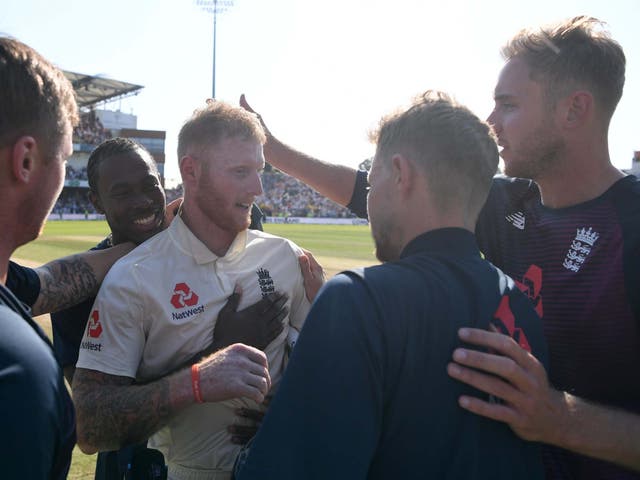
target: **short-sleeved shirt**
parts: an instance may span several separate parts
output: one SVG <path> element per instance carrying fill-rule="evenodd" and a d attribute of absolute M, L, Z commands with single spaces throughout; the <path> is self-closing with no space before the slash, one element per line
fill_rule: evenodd
<path fill-rule="evenodd" d="M 163 376 L 211 344 L 217 316 L 238 283 L 242 287 L 241 309 L 254 303 L 262 296 L 277 291 L 288 294 L 289 313 L 283 331 L 266 349 L 273 384 L 279 383 L 285 361 L 285 346 L 293 331 L 300 331 L 310 306 L 306 296 L 298 260 L 301 250 L 290 241 L 254 230 L 246 230 L 239 233 L 223 257 L 216 256 L 189 230 L 180 217 L 176 217 L 168 229 L 145 242 L 115 264 L 109 272 L 97 297 L 81 345 L 77 367 L 100 371 L 112 375 L 132 377 L 140 381 L 149 381 Z M 236 420 L 234 410 L 239 407 L 265 408 L 250 400 L 236 399 L 230 401 L 193 405 L 176 416 L 167 426 L 151 437 L 149 446 L 163 451 L 171 472 L 172 465 L 196 469 L 230 471 L 240 447 L 232 445 L 226 428 Z"/>
<path fill-rule="evenodd" d="M 41 288 L 39 277 L 34 269 L 20 265 L 10 260 L 6 282 L 6 287 L 24 304 L 32 307 L 38 296 Z"/>
<path fill-rule="evenodd" d="M 54 351 L 57 359 L 62 367 L 73 366 L 76 364 L 78 357 L 78 352 L 95 297 L 91 297 L 83 302 L 64 310 L 51 314 L 51 319 Z M 108 237 L 90 250 L 102 250 L 112 246 L 111 237 Z"/>
<path fill-rule="evenodd" d="M 429 231 L 407 244 L 400 260 L 337 275 L 325 285 L 316 298 L 280 386 L 237 479 L 414 479 L 539 479 L 544 477 L 539 445 L 517 438 L 507 425 L 468 413 L 457 405 L 459 395 L 480 395 L 478 391 L 449 377 L 446 370 L 454 349 L 462 344 L 456 335 L 460 326 L 487 328 L 491 322 L 545 362 L 546 349 L 538 316 L 513 281 L 481 257 L 471 231 L 451 228 Z"/>
<path fill-rule="evenodd" d="M 0 404 L 3 410 L 0 416 L 0 467 L 2 479 L 66 479 L 71 460 L 71 455 L 75 442 L 75 419 L 74 408 L 64 383 L 61 370 L 56 361 L 49 341 L 21 303 L 4 286 L 0 285 L 0 374 Z"/>

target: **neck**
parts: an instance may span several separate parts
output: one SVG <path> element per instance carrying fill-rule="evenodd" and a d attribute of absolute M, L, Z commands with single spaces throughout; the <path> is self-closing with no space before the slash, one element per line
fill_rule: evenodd
<path fill-rule="evenodd" d="M 553 208 L 563 208 L 579 204 L 596 198 L 604 193 L 617 181 L 626 176 L 611 164 L 606 141 L 598 145 L 588 144 L 581 149 L 563 158 L 553 170 L 538 178 L 534 179 L 539 186 L 543 205 Z"/>
<path fill-rule="evenodd" d="M 200 209 L 196 206 L 187 202 L 186 197 L 182 209 L 181 218 L 185 224 L 198 239 L 212 252 L 220 257 L 225 255 L 237 234 L 220 228 L 203 215 Z"/>
<path fill-rule="evenodd" d="M 0 284 L 5 285 L 7 276 L 9 260 L 11 256 L 11 250 L 4 245 L 0 245 Z"/>
<path fill-rule="evenodd" d="M 435 230 L 445 228 L 459 228 L 467 230 L 474 233 L 475 229 L 475 223 L 477 219 L 477 213 L 473 215 L 473 219 L 468 213 L 469 209 L 463 209 L 459 211 L 454 211 L 442 212 L 438 209 L 426 207 L 414 210 L 413 212 L 407 211 L 408 215 L 400 215 L 399 225 L 402 233 L 402 241 L 403 249 L 412 240 L 422 234 Z M 431 205 L 422 201 L 411 203 L 418 206 Z"/>

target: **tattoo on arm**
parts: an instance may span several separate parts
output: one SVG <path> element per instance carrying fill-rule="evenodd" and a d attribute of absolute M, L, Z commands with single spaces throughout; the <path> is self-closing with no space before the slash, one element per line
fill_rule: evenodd
<path fill-rule="evenodd" d="M 114 450 L 126 445 L 142 442 L 169 422 L 175 412 L 170 403 L 169 381 L 167 377 L 142 385 L 134 384 L 133 378 L 111 375 L 88 369 L 78 368 L 75 373 L 73 385 L 73 393 L 77 414 L 78 443 L 85 448 L 101 450 Z"/>
<path fill-rule="evenodd" d="M 58 311 L 70 307 L 96 295 L 99 287 L 99 282 L 91 265 L 80 255 L 73 255 L 49 263 L 36 269 L 41 284 L 39 295 L 32 308 L 33 314 L 36 315 Z"/>

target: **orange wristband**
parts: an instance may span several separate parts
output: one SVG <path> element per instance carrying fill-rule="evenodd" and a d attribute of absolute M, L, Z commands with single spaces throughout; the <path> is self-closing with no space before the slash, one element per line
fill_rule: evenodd
<path fill-rule="evenodd" d="M 199 368 L 198 364 L 193 364 L 191 368 L 191 374 L 192 386 L 194 397 L 197 403 L 204 403 L 201 395 L 200 382 Z"/>

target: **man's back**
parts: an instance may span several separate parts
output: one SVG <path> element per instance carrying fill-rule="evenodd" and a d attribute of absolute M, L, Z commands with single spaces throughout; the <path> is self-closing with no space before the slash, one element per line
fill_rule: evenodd
<path fill-rule="evenodd" d="M 480 258 L 472 233 L 459 229 L 444 229 L 423 234 L 407 246 L 400 261 L 341 275 L 326 286 L 312 308 L 282 384 L 256 440 L 240 478 L 380 478 L 542 478 L 539 447 L 516 438 L 507 426 L 466 413 L 456 403 L 460 394 L 478 394 L 448 377 L 445 368 L 458 344 L 457 330 L 465 325 L 488 329 L 490 319 L 498 328 L 511 333 L 522 345 L 529 345 L 537 356 L 546 358 L 540 322 L 529 303 L 509 278 Z"/>

